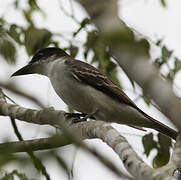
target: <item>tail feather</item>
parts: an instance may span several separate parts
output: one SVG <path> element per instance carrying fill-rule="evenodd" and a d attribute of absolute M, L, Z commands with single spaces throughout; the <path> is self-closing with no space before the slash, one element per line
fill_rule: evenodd
<path fill-rule="evenodd" d="M 176 140 L 177 136 L 178 136 L 178 132 L 158 121 L 151 117 L 147 114 L 143 112 L 143 111 L 139 109 L 139 110 L 144 116 L 150 120 L 151 120 L 150 127 L 151 128 L 152 128 L 165 135 L 175 140 Z"/>
<path fill-rule="evenodd" d="M 155 129 L 161 133 L 167 136 L 168 136 L 173 139 L 176 140 L 178 133 L 174 130 L 167 126 L 163 124 L 155 124 L 158 126 L 155 126 Z"/>

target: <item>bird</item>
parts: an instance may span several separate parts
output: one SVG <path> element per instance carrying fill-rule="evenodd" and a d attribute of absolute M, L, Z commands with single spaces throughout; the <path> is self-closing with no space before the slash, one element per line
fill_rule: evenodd
<path fill-rule="evenodd" d="M 85 62 L 75 59 L 68 54 L 63 50 L 57 47 L 49 47 L 38 50 L 28 64 L 23 67 L 11 75 L 16 76 L 34 74 L 38 74 L 43 75 L 48 77 L 55 91 L 60 98 L 69 106 L 75 110 L 81 113 L 85 114 L 90 115 L 96 120 L 100 120 L 108 122 L 114 122 L 131 126 L 137 127 L 150 128 L 155 130 L 175 140 L 178 133 L 173 129 L 167 126 L 145 113 L 115 84 L 105 75 L 93 66 Z"/>

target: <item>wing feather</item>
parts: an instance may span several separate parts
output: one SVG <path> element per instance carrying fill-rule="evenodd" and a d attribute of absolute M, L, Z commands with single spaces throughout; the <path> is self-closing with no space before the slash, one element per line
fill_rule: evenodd
<path fill-rule="evenodd" d="M 136 106 L 136 105 L 122 90 L 111 81 L 108 77 L 103 74 L 97 69 L 91 65 L 88 64 L 78 60 L 70 59 L 65 62 L 72 71 L 77 78 L 81 81 L 86 84 L 88 84 L 105 93 L 109 96 L 113 97 L 114 98 L 121 103 L 123 103 L 132 107 L 139 111 L 141 113 L 153 123 L 154 129 L 158 130 L 158 131 L 171 137 L 175 140 L 178 134 L 176 131 L 163 124 L 151 117 Z"/>
<path fill-rule="evenodd" d="M 118 101 L 122 103 L 124 103 L 133 107 L 137 109 L 139 109 L 133 101 L 116 85 L 106 76 L 103 74 L 97 69 L 91 65 L 78 60 L 67 60 L 66 63 L 71 70 L 74 74 L 77 77 L 83 82 L 92 86 L 101 91 L 114 98 Z"/>

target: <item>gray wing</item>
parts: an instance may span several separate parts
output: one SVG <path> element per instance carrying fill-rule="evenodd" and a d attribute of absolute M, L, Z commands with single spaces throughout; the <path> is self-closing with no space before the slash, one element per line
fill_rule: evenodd
<path fill-rule="evenodd" d="M 114 98 L 121 103 L 123 103 L 130 106 L 134 108 L 144 115 L 147 118 L 151 121 L 152 121 L 154 129 L 155 129 L 160 132 L 173 138 L 175 140 L 178 134 L 175 130 L 174 130 L 165 125 L 154 119 L 137 107 L 135 103 L 117 86 L 106 76 L 104 75 L 97 69 L 91 65 L 88 64 L 81 61 L 75 60 L 71 58 L 72 59 L 67 60 L 66 63 L 76 77 L 84 83 L 88 84 L 105 93 L 109 96 L 113 97 Z"/>
<path fill-rule="evenodd" d="M 133 107 L 137 109 L 139 109 L 133 101 L 116 85 L 106 76 L 103 74 L 97 69 L 91 65 L 78 60 L 67 60 L 66 63 L 71 70 L 77 78 L 78 78 L 83 82 L 90 85 L 112 97 L 118 101 L 122 103 L 124 103 Z"/>

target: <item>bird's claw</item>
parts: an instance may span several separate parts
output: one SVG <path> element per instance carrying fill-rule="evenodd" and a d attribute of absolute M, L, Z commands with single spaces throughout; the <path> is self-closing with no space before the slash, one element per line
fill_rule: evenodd
<path fill-rule="evenodd" d="M 79 118 L 84 117 L 88 114 L 80 113 L 65 113 L 65 117 L 68 118 Z"/>
<path fill-rule="evenodd" d="M 81 113 L 65 113 L 65 117 L 68 118 L 72 118 L 72 123 L 75 124 L 73 123 L 78 123 L 84 121 L 85 121 L 84 118 L 87 114 Z"/>
<path fill-rule="evenodd" d="M 72 121 L 73 124 L 81 122 L 87 121 L 87 119 L 83 118 L 74 118 Z"/>
<path fill-rule="evenodd" d="M 83 122 L 88 120 L 88 118 L 96 119 L 94 117 L 94 115 L 100 110 L 96 109 L 93 113 L 89 114 L 84 114 L 84 117 L 83 118 L 75 119 L 74 118 L 73 123 Z"/>
<path fill-rule="evenodd" d="M 72 123 L 77 123 L 87 121 L 88 118 L 96 119 L 94 117 L 94 115 L 100 110 L 96 109 L 93 113 L 89 114 L 79 113 L 67 113 L 64 115 L 68 118 L 73 118 Z"/>

